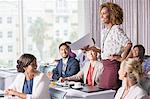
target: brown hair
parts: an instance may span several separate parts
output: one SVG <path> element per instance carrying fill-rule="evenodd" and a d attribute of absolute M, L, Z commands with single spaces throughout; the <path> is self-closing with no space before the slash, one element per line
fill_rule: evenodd
<path fill-rule="evenodd" d="M 30 54 L 23 54 L 17 61 L 17 65 L 16 68 L 17 66 L 17 71 L 20 72 L 24 73 L 25 72 L 24 68 L 29 66 L 35 59 L 36 61 L 36 57 L 34 55 Z"/>
<path fill-rule="evenodd" d="M 144 61 L 145 49 L 143 45 L 135 45 L 133 48 L 133 49 L 137 47 L 139 50 L 138 54 L 139 56 L 140 61 L 143 62 Z"/>
<path fill-rule="evenodd" d="M 103 10 L 101 9 L 105 7 L 109 9 L 110 13 L 109 12 L 110 16 L 110 19 L 112 23 L 112 24 L 119 25 L 123 23 L 123 12 L 122 8 L 118 5 L 114 3 L 108 2 L 107 3 L 103 3 L 100 7 L 100 11 Z"/>
<path fill-rule="evenodd" d="M 100 53 L 100 49 L 94 46 L 92 46 L 85 49 L 87 51 L 92 50 L 92 51 Z"/>

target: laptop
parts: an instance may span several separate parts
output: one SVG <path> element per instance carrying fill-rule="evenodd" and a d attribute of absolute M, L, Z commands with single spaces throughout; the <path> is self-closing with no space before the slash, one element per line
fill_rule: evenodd
<path fill-rule="evenodd" d="M 107 90 L 105 89 L 94 86 L 83 86 L 83 88 L 79 90 L 87 93 L 89 93 L 101 91 Z"/>
<path fill-rule="evenodd" d="M 2 90 L 0 90 L 0 97 L 4 97 L 4 91 Z"/>

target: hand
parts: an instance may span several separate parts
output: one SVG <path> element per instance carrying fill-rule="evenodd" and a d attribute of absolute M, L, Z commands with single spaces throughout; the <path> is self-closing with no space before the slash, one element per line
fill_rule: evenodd
<path fill-rule="evenodd" d="M 69 77 L 64 77 L 66 78 L 62 78 L 63 81 L 69 81 Z"/>
<path fill-rule="evenodd" d="M 26 99 L 26 97 L 27 99 L 26 94 L 18 92 L 12 89 L 6 89 L 5 92 L 6 95 L 17 96 L 21 98 L 22 99 Z"/>
<path fill-rule="evenodd" d="M 50 72 L 50 70 L 47 74 L 48 78 L 50 78 L 51 79 L 53 75 L 53 72 Z"/>
<path fill-rule="evenodd" d="M 121 57 L 120 55 L 111 55 L 107 58 L 111 60 L 111 61 L 115 60 L 120 61 Z"/>
<path fill-rule="evenodd" d="M 68 77 L 64 78 L 61 78 L 61 82 L 64 82 L 68 80 L 66 78 Z"/>
<path fill-rule="evenodd" d="M 62 82 L 68 81 L 68 77 L 62 78 L 64 77 L 60 77 L 58 81 L 64 83 Z"/>
<path fill-rule="evenodd" d="M 12 95 L 10 96 L 15 95 L 18 94 L 16 93 L 18 92 L 12 89 L 6 89 L 5 92 L 6 95 Z"/>
<path fill-rule="evenodd" d="M 64 78 L 62 77 L 60 77 L 58 81 L 59 82 L 63 83 L 64 82 Z"/>

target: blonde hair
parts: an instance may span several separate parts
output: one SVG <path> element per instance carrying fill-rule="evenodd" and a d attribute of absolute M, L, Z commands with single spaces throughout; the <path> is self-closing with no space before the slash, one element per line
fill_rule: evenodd
<path fill-rule="evenodd" d="M 123 23 L 123 12 L 122 8 L 118 5 L 114 3 L 108 2 L 107 3 L 103 3 L 100 7 L 100 11 L 103 10 L 101 9 L 105 7 L 109 9 L 110 19 L 111 20 L 113 20 L 111 22 L 113 23 L 111 24 L 119 25 Z"/>
<path fill-rule="evenodd" d="M 133 80 L 137 82 L 140 82 L 138 81 L 142 78 L 140 77 L 143 77 L 144 72 L 143 71 L 143 67 L 140 61 L 133 58 L 129 58 L 127 59 L 123 61 L 122 60 L 121 67 L 124 67 L 122 68 L 126 71 L 129 78 L 129 79 Z"/>

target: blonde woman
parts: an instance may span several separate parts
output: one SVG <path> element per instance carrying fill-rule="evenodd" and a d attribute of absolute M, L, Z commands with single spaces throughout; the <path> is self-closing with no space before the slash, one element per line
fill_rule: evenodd
<path fill-rule="evenodd" d="M 142 67 L 141 62 L 137 60 L 132 58 L 129 58 L 125 60 L 121 63 L 121 65 L 120 69 L 118 73 L 119 73 L 119 79 L 123 81 L 123 84 L 121 88 L 119 88 L 115 97 L 115 99 L 148 99 L 148 95 L 146 93 L 141 87 L 139 84 L 140 79 L 143 77 L 143 71 Z"/>

